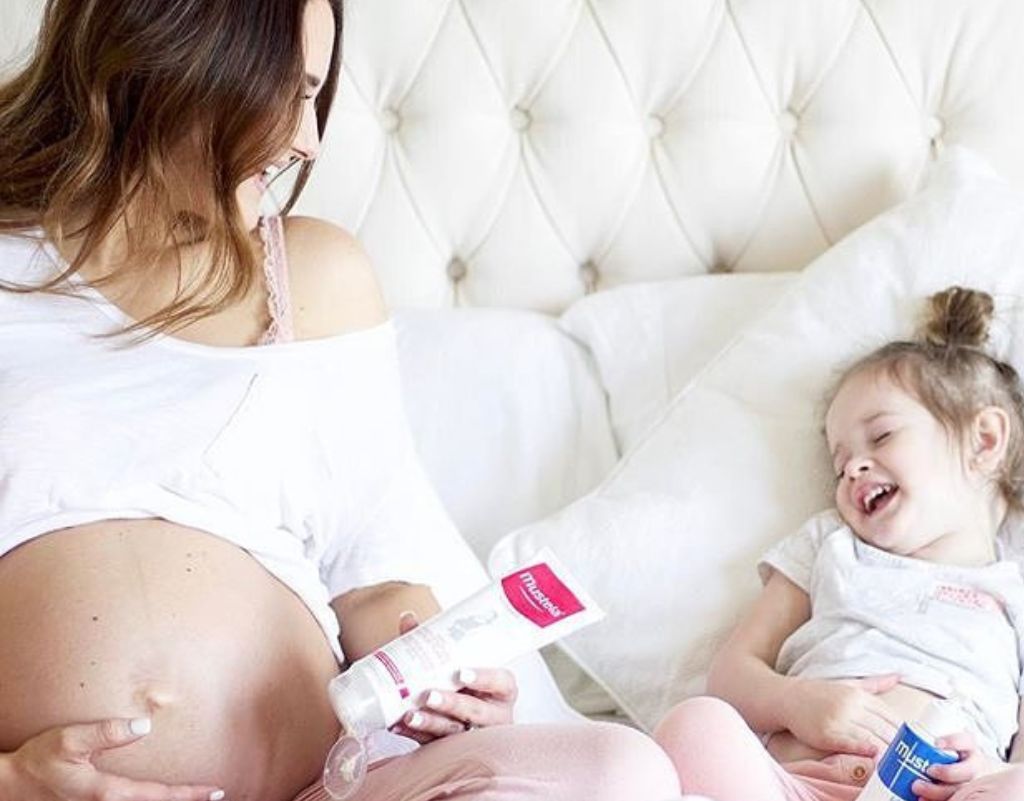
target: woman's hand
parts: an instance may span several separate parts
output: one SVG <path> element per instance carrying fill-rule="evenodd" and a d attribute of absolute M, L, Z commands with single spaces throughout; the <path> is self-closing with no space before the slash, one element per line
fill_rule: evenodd
<path fill-rule="evenodd" d="M 1004 768 L 1003 763 L 998 763 L 979 750 L 975 737 L 970 732 L 962 732 L 937 739 L 935 745 L 942 750 L 955 751 L 959 754 L 959 762 L 948 765 L 934 765 L 927 770 L 928 776 L 941 784 L 934 784 L 919 780 L 912 785 L 911 791 L 924 801 L 946 801 L 952 797 L 961 786 L 985 775 L 996 772 Z"/>
<path fill-rule="evenodd" d="M 149 733 L 151 725 L 150 719 L 143 718 L 134 720 L 112 719 L 89 724 L 73 725 L 50 729 L 25 742 L 16 752 L 0 755 L 0 800 L 29 799 L 36 801 L 217 801 L 224 798 L 224 792 L 213 786 L 171 786 L 154 782 L 137 781 L 101 772 L 94 767 L 92 760 L 102 752 L 133 743 Z"/>
<path fill-rule="evenodd" d="M 425 698 L 423 708 L 407 713 L 396 732 L 423 742 L 476 728 L 512 723 L 517 691 L 515 676 L 509 670 L 498 668 L 483 669 L 464 669 L 459 672 L 459 681 L 466 686 L 459 692 L 431 690 Z"/>
<path fill-rule="evenodd" d="M 787 727 L 797 739 L 809 746 L 828 753 L 842 753 L 872 757 L 882 752 L 895 735 L 902 720 L 879 695 L 897 686 L 901 680 L 897 674 L 846 681 L 801 679 L 794 682 L 786 698 L 786 713 Z"/>
<path fill-rule="evenodd" d="M 512 723 L 514 707 L 518 693 L 515 676 L 511 671 L 501 668 L 464 669 L 459 671 L 459 682 L 465 686 L 459 691 L 431 690 L 426 696 L 420 709 L 410 711 L 392 730 L 422 743 L 472 729 Z M 415 616 L 406 613 L 400 618 L 399 633 L 405 633 L 418 625 Z"/>

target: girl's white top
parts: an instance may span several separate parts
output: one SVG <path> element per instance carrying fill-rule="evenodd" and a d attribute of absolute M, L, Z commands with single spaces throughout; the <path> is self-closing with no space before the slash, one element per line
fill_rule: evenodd
<path fill-rule="evenodd" d="M 1018 545 L 1009 531 L 999 543 L 1000 559 L 980 568 L 945 565 L 887 553 L 859 540 L 833 509 L 813 517 L 800 530 L 768 551 L 758 566 L 765 581 L 774 568 L 810 595 L 812 616 L 783 643 L 775 666 L 782 674 L 822 679 L 848 679 L 899 673 L 902 683 L 959 703 L 985 751 L 1004 759 L 1017 724 L 1024 654 L 1024 581 L 1018 561 L 1001 557 L 1015 554 Z"/>
<path fill-rule="evenodd" d="M 160 518 L 211 533 L 246 550 L 306 603 L 339 659 L 338 624 L 328 602 L 355 587 L 393 580 L 426 583 L 449 605 L 483 581 L 481 569 L 451 523 L 418 463 L 402 405 L 395 337 L 392 323 L 321 339 L 252 347 L 212 347 L 161 335 L 139 344 L 122 337 L 100 338 L 130 322 L 120 310 L 82 282 L 74 282 L 76 296 L 0 291 L 0 554 L 56 529 L 114 518 Z M 37 285 L 65 268 L 54 250 L 40 239 L 0 236 L 0 281 Z"/>

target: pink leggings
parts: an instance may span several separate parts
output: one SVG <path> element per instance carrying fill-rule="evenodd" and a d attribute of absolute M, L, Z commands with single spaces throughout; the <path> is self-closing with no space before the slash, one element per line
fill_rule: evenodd
<path fill-rule="evenodd" d="M 514 801 L 670 801 L 679 797 L 679 783 L 670 760 L 653 741 L 637 731 L 613 724 L 584 723 L 565 725 L 514 725 L 474 730 L 435 741 L 408 755 L 377 763 L 369 770 L 365 784 L 352 801 Z M 306 789 L 294 801 L 331 801 L 318 783 Z"/>
<path fill-rule="evenodd" d="M 863 757 L 836 755 L 820 761 L 808 760 L 781 765 L 774 760 L 735 709 L 720 699 L 703 697 L 685 701 L 674 707 L 656 729 L 655 738 L 671 757 L 685 792 L 705 795 L 718 801 L 854 801 L 874 769 L 873 761 Z M 949 801 L 1018 801 L 1024 798 L 1024 767 L 1017 767 L 976 780 L 961 787 Z"/>

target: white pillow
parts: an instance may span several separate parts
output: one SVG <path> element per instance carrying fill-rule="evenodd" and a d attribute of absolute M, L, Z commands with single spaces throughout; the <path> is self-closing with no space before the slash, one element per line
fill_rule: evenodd
<path fill-rule="evenodd" d="M 394 312 L 406 412 L 424 468 L 461 534 L 482 561 L 499 536 L 564 506 L 594 487 L 617 460 L 602 391 L 585 350 L 562 331 L 553 318 L 538 313 L 501 310 L 402 310 Z M 520 723 L 577 721 L 578 715 L 565 703 L 552 676 L 539 655 L 535 652 L 513 663 L 520 691 L 515 715 Z"/>
<path fill-rule="evenodd" d="M 749 273 L 693 276 L 670 280 L 628 285 L 589 295 L 574 303 L 560 318 L 560 325 L 592 352 L 601 381 L 607 394 L 612 427 L 621 454 L 629 450 L 661 415 L 673 397 L 753 318 L 774 302 L 796 277 L 797 273 Z"/>
<path fill-rule="evenodd" d="M 463 310 L 401 310 L 394 313 L 406 409 L 417 448 L 427 472 L 453 520 L 482 561 L 499 538 L 510 531 L 556 511 L 595 487 L 614 465 L 617 455 L 608 419 L 606 401 L 587 352 L 560 329 L 555 318 L 535 312 L 492 309 Z"/>
<path fill-rule="evenodd" d="M 1006 332 L 1020 330 L 1020 297 L 1024 292 L 1024 195 L 995 177 L 970 154 L 949 152 L 920 193 L 856 231 L 814 262 L 777 303 L 740 335 L 674 401 L 660 421 L 596 491 L 551 518 L 511 534 L 493 550 L 489 566 L 494 573 L 548 544 L 576 573 L 609 613 L 605 621 L 568 638 L 564 646 L 644 726 L 651 727 L 677 699 L 701 690 L 712 649 L 758 590 L 755 562 L 762 550 L 831 502 L 831 472 L 820 432 L 823 397 L 839 366 L 887 340 L 912 335 L 923 298 L 956 282 L 993 293 L 1002 323 L 1002 356 L 1012 343 Z"/>

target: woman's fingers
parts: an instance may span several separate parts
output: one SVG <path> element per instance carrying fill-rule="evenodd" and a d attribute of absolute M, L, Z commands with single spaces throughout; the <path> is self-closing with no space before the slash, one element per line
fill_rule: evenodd
<path fill-rule="evenodd" d="M 57 749 L 61 756 L 71 761 L 89 761 L 93 755 L 99 752 L 124 746 L 136 741 L 150 732 L 152 723 L 149 718 L 137 718 L 133 719 L 109 719 L 92 723 L 71 725 L 52 730 Z"/>
<path fill-rule="evenodd" d="M 416 628 L 419 624 L 419 620 L 417 614 L 413 611 L 403 611 L 399 617 L 399 636 L 403 635 Z"/>
<path fill-rule="evenodd" d="M 507 703 L 514 703 L 518 695 L 518 688 L 515 676 L 511 671 L 503 668 L 464 668 L 458 673 L 459 682 L 467 689 L 479 695 L 488 696 Z"/>
<path fill-rule="evenodd" d="M 467 725 L 479 727 L 497 725 L 510 722 L 507 718 L 506 707 L 500 704 L 462 692 L 447 692 L 432 689 L 425 698 L 424 707 L 432 711 L 445 715 L 458 723 L 459 727 L 463 728 Z"/>
<path fill-rule="evenodd" d="M 208 786 L 174 786 L 153 782 L 136 781 L 110 775 L 101 774 L 97 784 L 95 796 L 103 801 L 219 801 L 225 798 L 224 792 L 216 787 Z"/>
<path fill-rule="evenodd" d="M 465 722 L 428 709 L 419 709 L 407 713 L 403 719 L 404 726 L 411 731 L 413 738 L 422 742 L 421 735 L 428 735 L 428 739 L 448 736 L 465 730 Z"/>
<path fill-rule="evenodd" d="M 425 744 L 433 740 L 438 739 L 436 735 L 412 729 L 406 722 L 411 719 L 414 713 L 409 712 L 397 723 L 391 727 L 390 731 L 400 736 L 412 739 L 421 744 Z"/>
<path fill-rule="evenodd" d="M 423 742 L 425 735 L 429 738 L 448 736 L 471 728 L 507 724 L 512 722 L 512 709 L 518 694 L 518 689 L 514 673 L 502 668 L 483 668 L 479 669 L 464 669 L 459 672 L 459 682 L 464 685 L 463 690 L 458 692 L 432 690 L 424 697 L 422 708 L 408 712 L 400 724 L 394 728 L 396 732 Z"/>
<path fill-rule="evenodd" d="M 438 736 L 444 736 L 459 732 L 469 727 L 482 727 L 506 724 L 511 722 L 511 709 L 508 704 L 480 697 L 463 692 L 449 692 L 438 690 L 432 690 L 426 695 L 422 708 L 411 713 L 404 720 L 406 726 L 416 731 L 426 732 Z"/>
<path fill-rule="evenodd" d="M 51 744 L 49 748 L 55 763 L 71 763 L 75 772 L 85 771 L 76 782 L 85 782 L 90 787 L 90 796 L 105 801 L 218 801 L 226 796 L 217 786 L 195 785 L 166 785 L 159 783 L 136 781 L 113 775 L 96 772 L 92 765 L 93 758 L 104 751 L 125 746 L 136 741 L 150 733 L 152 727 L 150 718 L 130 719 L 109 719 L 93 723 L 69 725 L 51 730 L 45 735 Z"/>

